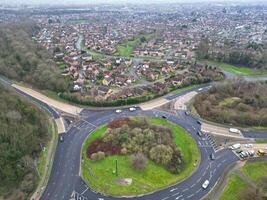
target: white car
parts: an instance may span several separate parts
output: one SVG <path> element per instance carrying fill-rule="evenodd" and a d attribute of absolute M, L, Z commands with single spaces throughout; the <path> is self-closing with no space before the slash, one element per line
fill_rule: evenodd
<path fill-rule="evenodd" d="M 239 143 L 235 144 L 234 144 L 231 146 L 230 147 L 231 150 L 236 150 L 240 148 L 241 148 L 241 144 Z"/>
<path fill-rule="evenodd" d="M 114 112 L 119 113 L 123 112 L 121 111 L 123 110 L 118 109 Z"/>
<path fill-rule="evenodd" d="M 235 128 L 230 128 L 229 131 L 230 133 L 241 134 L 241 131 L 239 129 Z"/>
<path fill-rule="evenodd" d="M 252 148 L 253 146 L 253 144 L 245 144 L 244 146 L 247 148 Z"/>
<path fill-rule="evenodd" d="M 131 111 L 135 111 L 136 109 L 137 108 L 132 107 L 128 109 Z"/>
<path fill-rule="evenodd" d="M 209 182 L 210 184 L 209 180 L 207 180 L 202 184 L 202 188 L 205 189 L 209 186 Z"/>

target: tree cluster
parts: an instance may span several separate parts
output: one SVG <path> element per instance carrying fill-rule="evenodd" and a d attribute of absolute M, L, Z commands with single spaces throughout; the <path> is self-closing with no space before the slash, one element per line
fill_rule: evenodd
<path fill-rule="evenodd" d="M 68 90 L 68 84 L 66 80 L 61 76 L 60 71 L 55 64 L 51 58 L 52 56 L 44 49 L 32 40 L 32 35 L 38 28 L 35 23 L 31 22 L 24 22 L 26 23 L 15 24 L 17 23 L 1 24 L 0 27 L 0 73 L 12 79 L 19 81 L 23 81 L 28 83 L 40 89 L 47 89 L 52 90 L 58 92 L 62 92 Z"/>
<path fill-rule="evenodd" d="M 215 122 L 224 123 L 247 126 L 267 126 L 267 82 L 247 82 L 241 79 L 237 79 L 239 80 L 230 81 L 220 84 L 215 85 L 207 92 L 202 93 L 196 96 L 195 100 L 194 105 L 197 111 L 202 117 Z"/>
<path fill-rule="evenodd" d="M 262 68 L 266 69 L 267 67 L 267 50 L 265 46 L 264 48 L 264 45 L 253 42 L 249 43 L 245 46 L 240 47 L 236 47 L 235 44 L 228 41 L 224 41 L 224 46 L 219 48 L 214 46 L 213 42 L 211 42 L 207 39 L 203 39 L 200 43 L 196 53 L 199 59 L 206 59 L 215 60 L 215 61 L 228 63 L 236 65 L 240 65 L 253 68 Z"/>
<path fill-rule="evenodd" d="M 133 155 L 132 162 L 133 167 L 137 169 L 137 170 L 144 169 L 145 161 L 145 157 L 150 159 L 156 163 L 164 166 L 173 173 L 179 173 L 183 166 L 183 161 L 181 153 L 176 144 L 174 143 L 172 130 L 167 127 L 163 126 L 150 124 L 145 118 L 140 119 L 122 118 L 120 123 L 120 120 L 116 120 L 108 125 L 108 127 L 114 127 L 112 128 L 108 128 L 104 136 L 99 140 L 94 141 L 89 145 L 88 149 L 87 154 L 89 158 L 95 153 L 102 151 L 107 155 L 121 154 L 122 155 Z"/>
<path fill-rule="evenodd" d="M 0 86 L 0 154 L 0 199 L 29 199 L 29 195 L 33 190 L 37 183 L 38 179 L 36 162 L 41 151 L 48 139 L 48 126 L 47 128 L 48 120 L 44 113 L 18 96 Z"/>

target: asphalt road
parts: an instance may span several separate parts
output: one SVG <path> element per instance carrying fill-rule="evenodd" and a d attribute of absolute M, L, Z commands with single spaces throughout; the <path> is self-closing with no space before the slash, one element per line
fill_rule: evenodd
<path fill-rule="evenodd" d="M 215 153 L 215 148 L 210 139 L 206 136 L 200 137 L 197 135 L 197 131 L 200 130 L 200 126 L 192 116 L 186 116 L 182 111 L 175 114 L 167 113 L 159 110 L 143 111 L 139 110 L 131 112 L 126 109 L 118 115 L 114 110 L 96 112 L 94 111 L 85 110 L 83 114 L 84 118 L 77 123 L 68 132 L 64 134 L 64 142 L 59 142 L 55 157 L 51 175 L 46 189 L 41 199 L 43 200 L 60 199 L 70 199 L 75 196 L 75 199 L 86 199 L 90 200 L 102 198 L 105 200 L 121 199 L 122 198 L 107 197 L 93 191 L 83 182 L 79 175 L 80 155 L 82 144 L 87 135 L 93 131 L 95 127 L 108 122 L 118 117 L 134 115 L 156 116 L 160 116 L 164 115 L 169 120 L 180 125 L 186 129 L 198 143 L 202 158 L 198 168 L 189 178 L 169 188 L 158 191 L 154 193 L 133 199 L 165 200 L 170 199 L 185 199 L 198 200 L 205 196 L 218 179 L 223 172 L 227 165 L 237 161 L 238 157 L 229 150 L 223 150 Z M 208 189 L 204 190 L 201 186 L 205 180 L 210 180 L 210 185 Z M 210 153 L 214 153 L 217 159 L 213 161 L 209 160 Z"/>
<path fill-rule="evenodd" d="M 178 111 L 175 113 L 170 113 L 158 110 L 143 111 L 139 109 L 131 113 L 128 109 L 123 109 L 123 112 L 118 114 L 113 110 L 94 111 L 84 109 L 80 116 L 80 120 L 73 125 L 67 132 L 63 134 L 64 142 L 58 142 L 58 146 L 56 151 L 52 169 L 48 184 L 40 200 L 67 200 L 71 199 L 84 200 L 113 200 L 122 198 L 107 197 L 92 190 L 87 186 L 79 176 L 80 164 L 80 153 L 83 142 L 88 135 L 97 127 L 119 117 L 136 115 L 161 117 L 164 116 L 169 120 L 181 126 L 188 131 L 197 142 L 201 153 L 201 160 L 197 169 L 185 180 L 172 186 L 141 197 L 130 198 L 132 199 L 155 200 L 173 200 L 178 199 L 183 200 L 187 199 L 192 200 L 201 200 L 210 190 L 214 186 L 216 182 L 223 173 L 227 166 L 239 160 L 239 158 L 231 151 L 226 149 L 218 151 L 213 140 L 206 135 L 199 137 L 197 132 L 201 127 L 193 117 L 185 115 L 184 111 Z M 17 92 L 50 112 L 54 118 L 60 117 L 55 110 L 46 104 L 20 91 L 16 90 Z M 172 99 L 192 91 L 204 91 L 208 89 L 210 85 L 204 85 L 179 94 L 168 95 L 166 98 Z M 242 132 L 244 137 L 263 138 L 267 138 L 267 132 Z M 6 86 L 11 88 L 11 83 L 6 79 L 0 76 L 0 82 Z M 206 189 L 202 189 L 202 185 L 205 180 L 209 180 L 211 185 Z M 213 162 L 209 157 L 213 152 L 216 158 Z"/>

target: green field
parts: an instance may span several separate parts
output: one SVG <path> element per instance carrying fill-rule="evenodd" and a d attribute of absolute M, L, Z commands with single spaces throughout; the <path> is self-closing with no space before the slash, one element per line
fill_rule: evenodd
<path fill-rule="evenodd" d="M 227 185 L 224 190 L 222 195 L 220 196 L 219 200 L 239 200 L 240 198 L 240 196 L 245 188 L 248 186 L 238 175 L 232 174 L 229 178 Z"/>
<path fill-rule="evenodd" d="M 239 175 L 232 173 L 229 178 L 228 182 L 222 194 L 219 199 L 220 200 L 240 200 L 241 198 L 242 193 L 247 189 L 245 188 L 251 187 L 248 182 L 243 181 L 247 179 L 255 183 L 259 183 L 262 177 L 267 176 L 267 162 L 261 161 L 257 161 L 259 162 L 247 162 L 240 170 L 243 172 L 246 179 L 243 180 L 240 175 Z"/>
<path fill-rule="evenodd" d="M 266 70 L 254 69 L 246 67 L 233 65 L 232 64 L 222 63 L 212 61 L 208 61 L 208 63 L 212 65 L 216 65 L 223 69 L 224 70 L 231 73 L 243 76 L 257 76 L 266 75 L 267 73 L 267 71 Z"/>
<path fill-rule="evenodd" d="M 149 121 L 154 124 L 167 126 L 173 130 L 175 143 L 178 145 L 182 153 L 185 164 L 185 168 L 179 175 L 170 173 L 167 169 L 162 166 L 158 165 L 151 161 L 149 161 L 145 170 L 140 172 L 135 170 L 130 166 L 129 162 L 130 156 L 110 156 L 100 161 L 95 161 L 93 162 L 87 158 L 86 153 L 87 146 L 96 139 L 103 136 L 107 127 L 103 126 L 98 128 L 88 136 L 82 147 L 82 175 L 84 179 L 94 190 L 102 192 L 109 195 L 118 196 L 128 196 L 141 194 L 151 192 L 182 180 L 190 175 L 195 168 L 196 162 L 199 162 L 200 156 L 199 150 L 195 141 L 184 129 L 179 126 L 160 118 L 149 118 Z M 132 184 L 128 186 L 115 183 L 116 178 L 132 178 Z M 118 160 L 118 169 L 119 175 L 118 177 L 113 173 L 115 169 L 115 160 Z"/>
<path fill-rule="evenodd" d="M 134 40 L 129 40 L 123 43 L 118 45 L 117 48 L 117 54 L 120 56 L 126 57 L 130 57 L 136 45 L 141 42 L 140 39 L 140 38 L 144 37 L 147 41 L 148 40 L 152 37 L 152 34 L 141 34 L 141 35 L 133 39 Z"/>
<path fill-rule="evenodd" d="M 252 180 L 255 182 L 258 182 L 263 176 L 267 176 L 267 162 L 248 162 L 243 168 L 243 170 L 246 175 L 247 176 Z"/>

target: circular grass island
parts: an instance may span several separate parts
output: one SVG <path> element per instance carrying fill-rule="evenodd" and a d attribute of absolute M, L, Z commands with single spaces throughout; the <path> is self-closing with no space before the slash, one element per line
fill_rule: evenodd
<path fill-rule="evenodd" d="M 106 125 L 99 127 L 89 134 L 82 147 L 81 173 L 84 180 L 93 190 L 104 194 L 118 197 L 127 196 L 135 196 L 149 193 L 169 186 L 185 179 L 194 171 L 200 159 L 200 153 L 196 141 L 181 127 L 173 123 L 161 118 L 149 117 L 132 117 L 130 118 L 123 118 L 115 120 Z"/>

